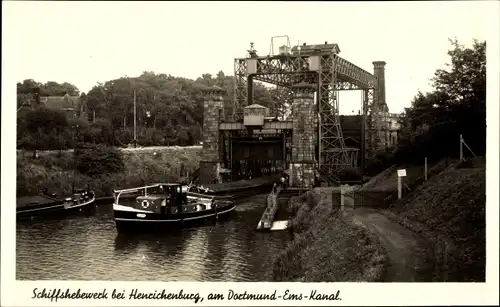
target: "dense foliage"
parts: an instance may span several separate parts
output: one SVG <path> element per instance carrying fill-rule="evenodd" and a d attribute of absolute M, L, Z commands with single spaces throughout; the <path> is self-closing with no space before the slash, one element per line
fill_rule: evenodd
<path fill-rule="evenodd" d="M 124 171 L 125 167 L 123 160 L 123 155 L 121 151 L 114 147 L 110 147 L 103 145 L 88 144 L 79 144 L 74 152 L 75 163 L 75 167 L 81 174 L 93 177 L 106 174 L 118 173 Z"/>
<path fill-rule="evenodd" d="M 180 182 L 195 171 L 199 165 L 201 151 L 200 147 L 161 147 L 133 150 L 119 150 L 120 153 L 116 153 L 115 148 L 106 148 L 107 146 L 100 144 L 85 144 L 85 149 L 79 143 L 77 152 L 64 151 L 60 152 L 40 152 L 38 159 L 33 159 L 31 153 L 23 151 L 17 152 L 17 177 L 16 184 L 18 197 L 23 196 L 37 195 L 45 188 L 60 195 L 71 195 L 73 186 L 82 188 L 89 186 L 93 189 L 98 197 L 111 196 L 114 189 L 135 187 L 156 182 Z M 86 160 L 93 164 L 93 170 L 81 161 Z M 121 165 L 123 160 L 124 169 L 121 171 Z"/>
<path fill-rule="evenodd" d="M 164 74 L 156 74 L 152 72 L 145 72 L 137 78 L 125 77 L 97 84 L 88 93 L 79 95 L 83 105 L 83 113 L 66 113 L 67 121 L 59 120 L 49 126 L 56 127 L 57 133 L 45 129 L 39 132 L 31 127 L 40 127 L 51 118 L 60 118 L 64 112 L 53 107 L 47 110 L 18 110 L 18 147 L 28 149 L 58 149 L 73 148 L 78 141 L 97 143 L 119 146 L 130 144 L 133 140 L 134 112 L 134 92 L 136 100 L 137 143 L 142 146 L 163 145 L 192 145 L 202 141 L 203 99 L 202 90 L 208 86 L 217 85 L 225 90 L 224 101 L 226 114 L 232 114 L 234 91 L 234 77 L 225 75 L 221 70 L 214 78 L 211 74 L 204 74 L 196 80 L 187 79 Z M 33 98 L 31 93 L 34 87 L 41 87 L 41 96 L 78 95 L 79 91 L 74 85 L 67 83 L 59 84 L 55 82 L 39 83 L 33 80 L 25 80 L 17 85 L 19 107 L 25 101 Z M 278 101 L 277 92 L 273 89 L 265 87 L 262 83 L 255 82 L 255 102 L 276 110 L 274 101 Z M 42 144 L 34 141 L 42 134 L 47 134 Z M 74 119 L 76 114 L 79 119 Z"/>
<path fill-rule="evenodd" d="M 423 162 L 425 157 L 432 161 L 436 161 L 445 157 L 459 157 L 459 135 L 462 134 L 465 141 L 476 155 L 485 155 L 486 149 L 486 42 L 475 41 L 470 49 L 459 44 L 455 39 L 451 41 L 452 48 L 448 53 L 451 61 L 446 70 L 438 68 L 432 81 L 434 90 L 428 93 L 418 93 L 413 100 L 411 107 L 406 109 L 404 115 L 401 119 L 401 127 L 399 143 L 399 147 L 395 153 L 390 155 L 380 155 L 372 162 L 371 167 L 375 173 L 392 163 L 410 163 Z"/>
<path fill-rule="evenodd" d="M 38 110 L 27 110 L 21 114 L 23 115 L 18 117 L 18 127 L 17 131 L 18 141 L 18 147 L 30 150 L 66 149 L 72 145 L 71 141 L 72 141 L 71 133 L 68 129 L 69 123 L 64 113 L 48 109 L 40 109 Z"/>

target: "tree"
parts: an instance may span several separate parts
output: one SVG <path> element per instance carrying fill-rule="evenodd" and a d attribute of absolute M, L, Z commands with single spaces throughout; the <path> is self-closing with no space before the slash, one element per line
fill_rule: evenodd
<path fill-rule="evenodd" d="M 486 42 L 474 41 L 472 48 L 467 48 L 461 45 L 455 40 L 450 40 L 452 48 L 448 53 L 451 59 L 451 63 L 447 65 L 447 69 L 438 69 L 432 79 L 434 88 L 432 92 L 424 94 L 420 92 L 413 99 L 411 107 L 406 109 L 401 122 L 400 146 L 397 156 L 401 159 L 420 159 L 424 156 L 432 156 L 437 159 L 446 156 L 453 156 L 458 154 L 457 143 L 460 133 L 465 138 L 469 146 L 478 154 L 485 154 L 486 144 L 486 58 L 485 54 Z"/>
<path fill-rule="evenodd" d="M 56 132 L 61 132 L 68 127 L 68 121 L 65 114 L 61 111 L 44 108 L 42 108 L 26 113 L 26 129 L 31 132 L 37 132 L 40 128 L 43 132 L 48 133 L 55 129 Z"/>
<path fill-rule="evenodd" d="M 451 59 L 451 64 L 447 64 L 449 70 L 438 69 L 433 80 L 436 90 L 447 92 L 453 102 L 476 100 L 486 101 L 486 42 L 480 42 L 475 39 L 472 48 L 466 48 L 458 43 L 456 39 L 449 41 L 454 48 L 447 52 Z"/>
<path fill-rule="evenodd" d="M 41 84 L 41 88 L 45 95 L 50 96 L 62 96 L 66 94 L 70 95 L 71 96 L 78 96 L 79 92 L 78 88 L 74 85 L 70 83 L 64 81 L 61 85 L 57 82 L 53 81 L 49 81 L 42 85 Z"/>

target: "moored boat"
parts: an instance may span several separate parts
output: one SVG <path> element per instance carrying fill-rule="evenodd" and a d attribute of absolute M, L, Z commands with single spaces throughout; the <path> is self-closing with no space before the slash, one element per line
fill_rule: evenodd
<path fill-rule="evenodd" d="M 60 217 L 61 215 L 65 215 L 79 213 L 90 213 L 95 212 L 95 195 L 93 191 L 89 189 L 82 189 L 80 190 L 74 190 L 72 197 L 59 198 L 54 194 L 43 193 L 39 195 L 21 197 L 17 198 L 17 208 L 16 216 L 18 220 L 31 219 L 38 217 Z"/>
<path fill-rule="evenodd" d="M 115 224 L 119 232 L 127 232 L 141 230 L 149 230 L 153 228 L 160 229 L 171 227 L 179 228 L 183 226 L 204 223 L 208 221 L 226 217 L 235 210 L 236 204 L 231 196 L 223 196 L 211 195 L 206 193 L 202 188 L 193 193 L 191 188 L 177 183 L 159 183 L 151 185 L 128 189 L 114 190 L 114 202 L 113 207 Z"/>

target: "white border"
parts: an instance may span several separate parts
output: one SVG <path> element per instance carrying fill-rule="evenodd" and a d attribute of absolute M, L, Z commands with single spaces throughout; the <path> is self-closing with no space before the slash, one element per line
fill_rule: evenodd
<path fill-rule="evenodd" d="M 12 80 L 7 72 L 14 70 L 23 61 L 16 59 L 15 40 L 28 38 L 16 38 L 7 26 L 15 15 L 2 12 L 2 138 L 1 181 L 2 185 L 1 202 L 1 231 L 2 238 L 1 261 L 1 306 L 32 306 L 53 305 L 48 302 L 30 299 L 33 287 L 69 287 L 73 289 L 81 288 L 87 291 L 100 290 L 104 287 L 110 291 L 114 288 L 121 289 L 138 288 L 142 291 L 164 288 L 174 292 L 182 288 L 186 292 L 214 292 L 225 293 L 231 288 L 240 291 L 282 291 L 289 289 L 296 293 L 308 293 L 313 288 L 323 292 L 334 292 L 340 288 L 342 300 L 333 302 L 307 301 L 206 301 L 197 305 L 391 305 L 467 305 L 498 304 L 498 234 L 499 200 L 498 196 L 499 182 L 498 178 L 499 136 L 499 45 L 498 13 L 500 9 L 499 1 L 491 1 L 488 16 L 482 16 L 492 21 L 487 43 L 487 157 L 487 282 L 474 284 L 434 283 L 393 283 L 389 284 L 371 283 L 310 283 L 306 284 L 296 283 L 176 283 L 126 282 L 70 282 L 66 281 L 24 282 L 14 280 L 15 272 L 15 190 L 13 177 L 16 173 L 15 148 L 15 105 L 16 98 L 15 85 L 18 80 Z M 149 306 L 160 305 L 195 305 L 189 301 L 127 300 L 123 301 L 103 300 L 66 300 L 56 303 L 61 306 L 115 306 L 120 304 L 124 306 L 141 305 Z"/>

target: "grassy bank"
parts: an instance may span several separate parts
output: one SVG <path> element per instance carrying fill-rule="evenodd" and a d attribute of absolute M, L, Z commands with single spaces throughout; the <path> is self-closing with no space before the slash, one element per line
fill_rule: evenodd
<path fill-rule="evenodd" d="M 360 226 L 354 224 L 337 209 L 332 208 L 331 197 L 331 189 L 316 189 L 298 197 L 291 198 L 289 209 L 293 211 L 293 218 L 291 222 L 294 238 L 287 247 L 275 260 L 273 270 L 273 276 L 276 281 L 332 282 L 333 281 L 378 281 L 382 276 L 385 268 L 386 256 L 377 239 Z"/>
<path fill-rule="evenodd" d="M 198 168 L 201 151 L 199 147 L 176 147 L 157 147 L 152 150 L 122 150 L 125 170 L 121 173 L 100 176 L 96 178 L 91 178 L 74 171 L 73 151 L 53 152 L 44 152 L 39 154 L 39 158 L 34 159 L 32 152 L 17 151 L 17 196 L 35 195 L 45 187 L 61 195 L 71 194 L 73 180 L 76 186 L 85 186 L 89 183 L 98 197 L 111 195 L 113 189 L 131 187 L 147 183 L 158 182 L 178 181 L 182 177 Z"/>
<path fill-rule="evenodd" d="M 485 183 L 485 158 L 465 163 L 448 166 L 441 172 L 433 176 L 427 181 L 417 188 L 407 197 L 394 205 L 392 209 L 382 213 L 428 239 L 434 246 L 434 267 L 433 280 L 454 282 L 465 281 L 474 281 L 479 282 L 485 280 Z"/>

